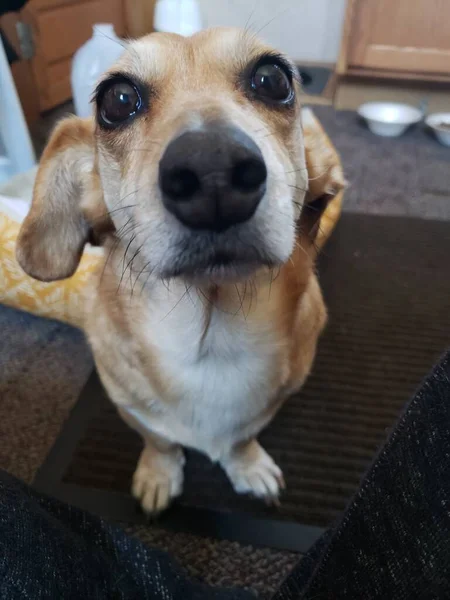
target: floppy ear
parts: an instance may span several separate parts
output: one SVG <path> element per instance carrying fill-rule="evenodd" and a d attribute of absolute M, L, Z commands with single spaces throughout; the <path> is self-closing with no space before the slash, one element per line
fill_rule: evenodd
<path fill-rule="evenodd" d="M 335 148 L 312 111 L 306 107 L 302 112 L 303 128 L 307 169 L 308 173 L 309 185 L 301 220 L 301 225 L 315 243 L 316 248 L 321 248 L 330 235 L 340 216 L 344 191 L 347 184 L 344 175 L 340 158 Z"/>
<path fill-rule="evenodd" d="M 69 277 L 74 273 L 79 263 L 84 246 L 91 236 L 91 228 L 88 221 L 97 219 L 96 224 L 101 229 L 107 227 L 100 217 L 102 213 L 106 219 L 107 212 L 103 200 L 99 178 L 94 171 L 94 125 L 92 120 L 70 117 L 59 124 L 52 135 L 42 157 L 36 178 L 31 209 L 24 221 L 17 240 L 16 251 L 17 260 L 26 273 L 40 281 L 52 281 Z"/>

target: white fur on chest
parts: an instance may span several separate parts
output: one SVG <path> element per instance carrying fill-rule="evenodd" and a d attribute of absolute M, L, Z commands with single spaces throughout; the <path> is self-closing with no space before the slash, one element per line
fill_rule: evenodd
<path fill-rule="evenodd" d="M 214 308 L 205 334 L 205 301 L 188 296 L 176 301 L 176 296 L 168 302 L 159 303 L 150 311 L 145 329 L 152 346 L 156 353 L 171 396 L 176 399 L 175 403 L 159 402 L 157 397 L 151 400 L 156 409 L 148 419 L 152 430 L 175 442 L 198 449 L 217 459 L 229 450 L 234 443 L 255 434 L 264 426 L 268 405 L 273 399 L 272 381 L 276 349 L 276 340 L 270 324 L 256 327 L 248 322 L 242 311 L 231 314 Z"/>

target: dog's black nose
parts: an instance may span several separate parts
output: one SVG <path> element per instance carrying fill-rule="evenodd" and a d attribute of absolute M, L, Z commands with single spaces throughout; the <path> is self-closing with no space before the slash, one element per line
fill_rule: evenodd
<path fill-rule="evenodd" d="M 189 228 L 221 231 L 231 226 L 248 220 L 254 213 L 265 192 L 267 170 L 261 151 L 253 140 L 240 129 L 220 124 L 210 125 L 203 130 L 185 132 L 170 142 L 160 162 L 159 169 L 159 181 L 165 207 Z"/>

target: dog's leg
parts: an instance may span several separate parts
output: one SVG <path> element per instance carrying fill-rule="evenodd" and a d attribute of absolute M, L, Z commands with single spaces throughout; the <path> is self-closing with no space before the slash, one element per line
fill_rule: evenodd
<path fill-rule="evenodd" d="M 181 447 L 177 445 L 171 445 L 167 443 L 163 450 L 159 441 L 157 447 L 154 440 L 147 438 L 145 442 L 145 447 L 141 454 L 136 470 L 133 477 L 132 492 L 135 498 L 139 500 L 144 511 L 149 514 L 156 514 L 167 508 L 171 500 L 182 493 L 183 483 L 183 468 L 185 460 Z"/>
<path fill-rule="evenodd" d="M 144 440 L 145 447 L 141 454 L 136 470 L 133 477 L 132 490 L 134 497 L 140 501 L 143 510 L 149 515 L 158 513 L 167 508 L 171 500 L 182 493 L 183 483 L 183 469 L 185 462 L 184 454 L 181 446 L 170 442 L 148 430 L 140 419 L 126 410 L 119 409 L 122 418 L 134 429 L 140 433 Z"/>
<path fill-rule="evenodd" d="M 255 438 L 251 440 L 235 446 L 232 451 L 226 458 L 221 460 L 222 465 L 237 492 L 244 494 L 250 494 L 254 496 L 276 502 L 280 492 L 285 486 L 283 476 L 280 469 L 269 455 L 261 446 Z"/>

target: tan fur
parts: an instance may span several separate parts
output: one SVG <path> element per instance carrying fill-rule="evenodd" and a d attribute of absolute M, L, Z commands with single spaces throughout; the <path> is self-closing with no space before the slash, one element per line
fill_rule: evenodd
<path fill-rule="evenodd" d="M 320 123 L 311 111 L 304 112 L 303 127 L 306 159 L 309 181 L 308 193 L 305 202 L 310 202 L 325 195 L 330 197 L 330 201 L 321 217 L 316 240 L 316 248 L 321 249 L 328 239 L 338 220 L 341 212 L 344 192 L 346 185 L 340 157 Z"/>
<path fill-rule="evenodd" d="M 85 245 L 89 237 L 89 222 L 96 232 L 103 234 L 112 227 L 102 200 L 102 194 L 99 180 L 94 168 L 94 130 L 92 120 L 69 118 L 57 126 L 43 154 L 35 183 L 32 207 L 21 229 L 17 244 L 17 258 L 23 269 L 34 278 L 44 281 L 49 281 L 66 278 L 75 272 Z M 85 212 L 82 205 L 83 197 L 86 204 Z"/>
<path fill-rule="evenodd" d="M 51 280 L 69 276 L 75 269 L 84 245 L 92 233 L 104 243 L 106 259 L 88 294 L 86 329 L 103 384 L 127 421 L 143 435 L 146 445 L 134 477 L 133 491 L 148 512 L 162 510 L 182 489 L 183 456 L 179 445 L 194 446 L 222 464 L 237 491 L 275 498 L 283 484 L 281 471 L 254 439 L 267 424 L 290 392 L 301 388 L 312 367 L 318 339 L 326 321 L 326 311 L 314 269 L 315 247 L 324 243 L 339 214 L 344 181 L 338 156 L 317 121 L 310 115 L 302 122 L 299 102 L 290 110 L 273 109 L 247 98 L 238 79 L 243 68 L 268 49 L 251 35 L 231 29 L 205 31 L 189 39 L 160 33 L 134 42 L 112 71 L 120 71 L 150 84 L 153 95 L 147 112 L 122 129 L 104 131 L 89 121 L 74 119 L 62 122 L 53 135 L 42 159 L 31 209 L 18 240 L 17 256 L 24 269 L 38 279 Z M 220 118 L 246 131 L 260 145 L 270 172 L 267 188 L 267 203 L 243 229 L 252 245 L 251 231 L 264 232 L 264 243 L 279 255 L 279 267 L 261 269 L 232 281 L 192 281 L 179 278 L 164 282 L 162 264 L 169 262 L 175 243 L 165 239 L 179 234 L 163 208 L 158 187 L 158 164 L 165 147 L 178 131 Z M 331 199 L 322 220 L 318 239 L 303 204 L 324 196 Z"/>

